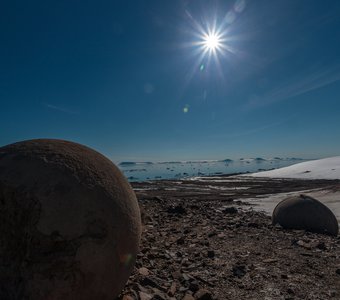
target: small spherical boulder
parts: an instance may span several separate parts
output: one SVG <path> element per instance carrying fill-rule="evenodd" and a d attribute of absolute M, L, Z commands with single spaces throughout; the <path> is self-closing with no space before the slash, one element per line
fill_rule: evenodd
<path fill-rule="evenodd" d="M 321 233 L 337 236 L 338 232 L 338 221 L 330 209 L 322 203 L 312 197 L 304 195 L 300 195 L 287 198 L 280 202 L 275 208 L 273 212 L 272 219 L 272 224 L 280 224 L 283 228 L 292 229 L 301 229 L 312 232 Z"/>
<path fill-rule="evenodd" d="M 118 295 L 124 286 L 132 270 L 139 247 L 141 228 L 140 214 L 136 197 L 129 184 L 117 167 L 108 159 L 99 153 L 82 145 L 62 140 L 40 139 L 21 142 L 5 146 L 0 149 L 0 299 L 15 300 L 22 299 L 47 300 L 112 300 Z"/>

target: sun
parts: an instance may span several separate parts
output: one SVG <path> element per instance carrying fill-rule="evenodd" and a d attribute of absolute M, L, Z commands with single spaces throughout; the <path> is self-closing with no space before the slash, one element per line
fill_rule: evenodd
<path fill-rule="evenodd" d="M 183 31 L 187 40 L 180 46 L 184 48 L 189 48 L 189 52 L 185 55 L 193 56 L 192 65 L 186 80 L 189 82 L 196 74 L 200 74 L 202 79 L 210 78 L 214 78 L 215 74 L 224 81 L 224 73 L 230 70 L 228 67 L 235 58 L 238 58 L 243 53 L 235 47 L 238 43 L 234 42 L 240 39 L 235 34 L 236 25 L 233 24 L 238 14 L 242 12 L 245 7 L 245 0 L 233 0 L 235 3 L 234 7 L 224 15 L 220 13 L 220 10 L 208 10 L 209 16 L 204 13 L 197 18 L 188 10 L 185 10 L 186 17 L 189 24 L 189 28 L 184 28 Z"/>
<path fill-rule="evenodd" d="M 206 34 L 203 38 L 203 46 L 204 46 L 206 50 L 213 51 L 219 50 L 220 49 L 222 45 L 221 43 L 221 39 L 217 33 L 209 33 L 211 34 Z"/>
<path fill-rule="evenodd" d="M 221 28 L 215 28 L 215 26 L 211 28 L 208 27 L 205 31 L 202 27 L 198 36 L 199 40 L 195 44 L 200 47 L 198 48 L 200 49 L 203 56 L 208 55 L 208 58 L 212 56 L 216 58 L 217 54 L 223 55 L 223 54 L 227 49 L 228 51 L 228 47 L 226 44 L 227 38 L 226 34 L 227 30 L 221 30 Z"/>
<path fill-rule="evenodd" d="M 192 54 L 196 59 L 192 68 L 192 70 L 188 76 L 189 80 L 192 78 L 197 70 L 203 74 L 218 74 L 223 78 L 224 67 L 223 64 L 227 63 L 232 59 L 232 55 L 237 55 L 237 50 L 233 46 L 233 40 L 236 38 L 232 35 L 230 23 L 225 20 L 217 20 L 216 16 L 210 20 L 202 18 L 201 22 L 195 20 L 188 12 L 188 16 L 193 30 L 187 30 L 188 33 L 192 34 L 191 40 L 183 45 L 191 48 Z"/>

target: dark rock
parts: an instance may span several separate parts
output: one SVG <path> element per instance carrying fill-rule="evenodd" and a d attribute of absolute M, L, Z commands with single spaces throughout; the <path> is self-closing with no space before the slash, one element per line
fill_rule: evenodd
<path fill-rule="evenodd" d="M 204 246 L 208 246 L 207 247 L 211 244 L 210 243 L 209 241 L 201 241 L 200 244 Z M 216 235 L 216 234 L 217 233 L 213 234 Z M 212 234 L 212 236 L 213 236 L 213 235 Z"/>
<path fill-rule="evenodd" d="M 195 293 L 196 292 L 199 290 L 199 285 L 197 281 L 192 281 L 189 286 L 189 290 Z"/>
<path fill-rule="evenodd" d="M 156 196 L 151 199 L 161 204 L 164 203 L 164 199 L 158 196 Z"/>
<path fill-rule="evenodd" d="M 316 247 L 317 248 L 321 250 L 327 250 L 326 244 L 323 242 L 319 242 Z"/>
<path fill-rule="evenodd" d="M 181 205 L 177 205 L 175 206 L 169 206 L 167 210 L 168 213 L 175 214 L 185 214 L 187 213 L 185 208 Z"/>
<path fill-rule="evenodd" d="M 311 253 L 300 253 L 301 257 L 302 256 L 312 257 L 314 255 Z"/>
<path fill-rule="evenodd" d="M 152 300 L 167 300 L 168 298 L 167 296 L 160 291 L 157 290 L 153 295 Z"/>
<path fill-rule="evenodd" d="M 208 234 L 209 239 L 210 238 L 217 235 L 217 232 L 215 231 L 210 232 Z"/>
<path fill-rule="evenodd" d="M 274 210 L 272 217 L 272 221 L 273 225 L 278 224 L 287 229 L 302 229 L 313 232 L 328 234 L 335 236 L 338 234 L 338 223 L 336 218 L 330 209 L 322 203 L 311 197 L 304 195 L 300 195 L 287 198 L 279 203 Z"/>
<path fill-rule="evenodd" d="M 208 250 L 207 255 L 209 258 L 214 258 L 215 257 L 215 253 L 214 250 Z"/>
<path fill-rule="evenodd" d="M 311 249 L 312 247 L 312 245 L 308 242 L 310 241 L 306 242 L 302 240 L 298 240 L 294 239 L 292 241 L 292 245 L 299 246 L 307 249 Z"/>
<path fill-rule="evenodd" d="M 148 286 L 156 288 L 159 288 L 160 287 L 155 280 L 149 277 L 145 277 L 141 279 L 140 284 L 143 286 Z"/>
<path fill-rule="evenodd" d="M 258 228 L 261 226 L 257 223 L 253 222 L 249 222 L 247 225 L 249 227 L 254 228 Z"/>
<path fill-rule="evenodd" d="M 237 208 L 236 208 L 232 206 L 231 207 L 227 207 L 222 211 L 225 213 L 230 214 L 234 214 L 238 213 L 238 212 Z"/>
<path fill-rule="evenodd" d="M 178 238 L 176 242 L 177 244 L 178 245 L 183 245 L 185 240 L 183 236 L 181 237 L 179 239 Z"/>
<path fill-rule="evenodd" d="M 232 268 L 233 275 L 240 278 L 244 276 L 245 276 L 246 272 L 247 272 L 246 270 L 246 266 L 242 265 L 237 265 Z"/>

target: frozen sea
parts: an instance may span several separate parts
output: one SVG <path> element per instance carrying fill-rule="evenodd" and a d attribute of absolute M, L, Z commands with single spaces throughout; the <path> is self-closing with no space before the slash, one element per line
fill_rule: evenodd
<path fill-rule="evenodd" d="M 295 158 L 278 158 L 280 157 L 265 159 L 267 158 L 242 158 L 233 160 L 229 159 L 222 160 L 190 161 L 149 162 L 120 162 L 118 166 L 130 182 L 167 179 L 177 179 L 188 178 L 198 176 L 208 176 L 228 174 L 254 172 L 275 169 L 292 165 L 304 161 L 303 159 Z"/>

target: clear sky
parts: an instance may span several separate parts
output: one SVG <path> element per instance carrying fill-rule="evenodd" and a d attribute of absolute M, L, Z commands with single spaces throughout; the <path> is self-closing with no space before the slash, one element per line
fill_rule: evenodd
<path fill-rule="evenodd" d="M 171 0 L 114 0 L 106 1 L 64 0 L 22 1 L 11 0 L 0 2 L 0 145 L 31 138 L 60 138 L 83 143 L 100 151 L 115 161 L 129 160 L 148 161 L 191 159 L 217 159 L 247 157 L 294 156 L 306 158 L 340 155 L 340 1 L 286 0 L 229 1 Z M 212 31 L 215 23 L 216 35 L 220 35 L 220 50 L 208 51 L 201 44 L 204 32 Z"/>

